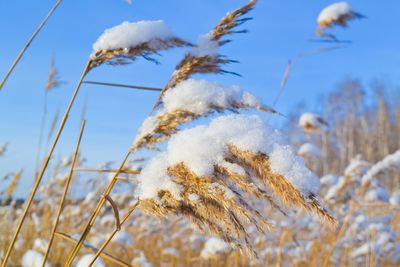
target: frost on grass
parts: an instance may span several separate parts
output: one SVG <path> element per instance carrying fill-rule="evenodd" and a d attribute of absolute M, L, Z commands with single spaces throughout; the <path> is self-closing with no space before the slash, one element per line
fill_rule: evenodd
<path fill-rule="evenodd" d="M 165 93 L 162 99 L 163 104 L 163 108 L 159 110 L 157 114 L 149 117 L 144 121 L 135 140 L 133 147 L 136 149 L 145 145 L 149 146 L 162 141 L 167 137 L 174 133 L 179 125 L 191 121 L 196 118 L 208 115 L 215 111 L 243 109 L 251 108 L 275 113 L 275 111 L 261 104 L 260 100 L 250 93 L 246 91 L 242 91 L 238 86 L 225 86 L 203 80 L 198 80 L 190 79 L 180 83 L 175 87 Z"/>
<path fill-rule="evenodd" d="M 143 43 L 147 43 L 156 46 L 159 39 L 166 39 L 173 36 L 169 27 L 161 20 L 157 20 L 155 21 L 148 21 L 128 22 L 126 21 L 121 24 L 105 30 L 104 32 L 93 45 L 93 51 L 106 50 L 111 50 L 127 48 L 134 47 L 139 45 Z"/>

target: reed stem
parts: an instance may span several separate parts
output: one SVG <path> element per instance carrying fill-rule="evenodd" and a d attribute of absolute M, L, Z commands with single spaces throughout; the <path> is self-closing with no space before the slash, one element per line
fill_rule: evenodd
<path fill-rule="evenodd" d="M 28 41 L 17 56 L 3 79 L 0 84 L 0 92 L 4 85 L 10 75 L 25 52 L 32 42 L 36 36 L 45 24 L 49 18 L 51 16 L 62 1 L 63 0 L 58 0 L 54 5 L 49 12 L 36 29 L 33 33 Z"/>
<path fill-rule="evenodd" d="M 101 197 L 96 206 L 94 211 L 89 220 L 80 238 L 74 247 L 71 253 L 70 253 L 64 266 L 71 266 L 74 259 L 78 253 L 91 229 L 95 222 L 99 214 L 101 209 L 107 200 L 103 197 Z M 115 184 L 118 180 L 117 178 L 120 172 L 124 167 L 124 166 L 128 159 L 131 153 L 131 152 L 130 148 L 122 161 L 121 165 L 115 173 L 113 179 L 111 179 L 104 192 L 103 195 L 109 195 L 112 190 Z"/>
<path fill-rule="evenodd" d="M 81 126 L 80 132 L 78 138 L 72 162 L 70 168 L 68 176 L 66 181 L 61 199 L 59 205 L 56 217 L 48 243 L 48 245 L 43 259 L 42 266 L 43 267 L 44 267 L 49 254 L 49 252 L 51 248 L 60 218 L 64 205 L 65 201 L 69 188 L 70 183 L 72 178 L 75 164 L 76 164 L 79 153 L 80 144 L 82 139 L 83 133 L 85 126 L 85 120 L 83 120 Z"/>
<path fill-rule="evenodd" d="M 70 112 L 80 88 L 83 80 L 89 69 L 90 64 L 92 60 L 88 60 L 88 61 L 81 76 L 74 92 L 65 112 L 55 138 L 49 152 L 44 161 L 40 172 L 38 177 L 37 177 L 26 204 L 24 210 L 18 223 L 10 244 L 9 245 L 4 259 L 2 263 L 1 267 L 5 267 L 7 263 L 13 249 L 16 241 L 27 215 L 28 211 L 30 207 L 33 202 L 35 195 L 39 187 L 41 181 L 47 168 L 51 158 L 59 139 L 64 128 Z"/>

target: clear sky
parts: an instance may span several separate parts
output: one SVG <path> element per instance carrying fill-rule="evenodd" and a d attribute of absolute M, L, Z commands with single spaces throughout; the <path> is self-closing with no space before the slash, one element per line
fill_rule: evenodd
<path fill-rule="evenodd" d="M 62 79 L 66 83 L 48 94 L 48 113 L 45 134 L 45 146 L 49 125 L 57 109 L 63 114 L 77 80 L 92 49 L 92 45 L 105 29 L 125 21 L 162 19 L 170 26 L 175 34 L 188 40 L 195 42 L 198 36 L 209 31 L 226 12 L 245 4 L 245 0 L 133 0 L 131 6 L 122 0 L 64 0 L 34 41 L 0 93 L 0 143 L 11 142 L 6 157 L 0 158 L 0 177 L 23 168 L 24 172 L 20 193 L 32 183 L 44 97 L 44 88 L 47 79 L 50 59 L 54 56 Z M 284 114 L 300 102 L 305 102 L 314 107 L 320 96 L 327 93 L 343 78 L 355 77 L 366 83 L 375 78 L 384 79 L 394 84 L 399 84 L 400 70 L 400 40 L 398 15 L 400 8 L 399 0 L 351 0 L 350 4 L 359 12 L 366 15 L 367 19 L 352 22 L 347 30 L 337 29 L 333 32 L 341 39 L 353 42 L 343 49 L 304 58 L 295 65 L 282 97 L 276 108 Z M 277 92 L 281 78 L 288 60 L 301 52 L 311 52 L 333 44 L 311 43 L 319 10 L 335 1 L 328 0 L 313 1 L 305 0 L 260 0 L 256 7 L 249 15 L 255 19 L 243 25 L 250 33 L 232 36 L 233 42 L 223 47 L 220 52 L 241 63 L 228 66 L 228 70 L 240 73 L 243 77 L 210 75 L 200 77 L 226 84 L 238 84 L 263 99 L 266 104 L 271 104 Z M 148 113 L 157 96 L 154 92 L 133 91 L 128 89 L 83 85 L 72 114 L 55 153 L 55 159 L 71 154 L 78 132 L 82 109 L 87 100 L 87 127 L 82 144 L 83 155 L 89 159 L 88 166 L 93 166 L 106 161 L 120 161 L 135 135 L 137 128 Z M 30 1 L 15 0 L 0 2 L 0 37 L 0 73 L 1 79 L 14 58 L 55 1 L 51 0 Z M 141 59 L 127 66 L 119 67 L 104 66 L 95 69 L 87 75 L 88 80 L 162 87 L 186 50 L 180 49 L 164 52 L 158 58 L 162 64 L 156 65 Z"/>

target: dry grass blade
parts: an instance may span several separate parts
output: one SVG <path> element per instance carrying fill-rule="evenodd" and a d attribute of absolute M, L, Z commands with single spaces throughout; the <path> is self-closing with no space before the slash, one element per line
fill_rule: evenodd
<path fill-rule="evenodd" d="M 21 178 L 23 171 L 24 170 L 21 170 L 17 172 L 11 179 L 10 183 L 5 193 L 5 197 L 4 197 L 2 202 L 3 206 L 10 198 L 11 200 L 12 195 L 15 191 L 17 188 L 19 182 Z"/>
<path fill-rule="evenodd" d="M 245 32 L 247 31 L 233 31 L 232 29 L 240 25 L 241 25 L 248 20 L 252 19 L 250 18 L 243 18 L 241 19 L 242 16 L 246 14 L 253 9 L 254 5 L 256 4 L 257 0 L 251 0 L 249 3 L 242 7 L 232 12 L 230 12 L 223 18 L 220 21 L 211 32 L 212 39 L 215 40 L 220 40 L 223 36 L 235 33 L 240 33 Z"/>
<path fill-rule="evenodd" d="M 29 210 L 33 202 L 35 196 L 49 163 L 66 123 L 71 109 L 74 103 L 80 88 L 82 82 L 84 78 L 87 73 L 90 63 L 90 61 L 88 61 L 82 73 L 74 92 L 66 109 L 62 120 L 59 128 L 56 134 L 56 136 L 46 157 L 43 163 L 42 167 L 36 180 L 32 188 L 29 196 L 25 204 L 26 205 L 22 213 L 13 236 L 9 245 L 2 264 L 1 267 L 5 267 L 7 263 L 13 249 L 18 236 L 20 232 Z"/>
<path fill-rule="evenodd" d="M 42 267 L 44 267 L 50 251 L 59 222 L 62 211 L 64 207 L 65 200 L 68 192 L 70 183 L 73 175 L 73 171 L 76 163 L 77 163 L 79 156 L 79 150 L 85 126 L 85 122 L 83 119 L 81 126 L 81 127 L 76 145 L 74 154 L 72 162 L 70 168 L 68 176 L 66 180 L 61 198 L 59 204 L 58 210 L 56 216 L 50 236 L 45 254 L 43 258 Z"/>
<path fill-rule="evenodd" d="M 111 65 L 124 65 L 129 63 L 134 60 L 138 57 L 142 57 L 149 61 L 158 62 L 150 56 L 157 53 L 157 51 L 164 50 L 175 47 L 191 46 L 191 44 L 179 38 L 175 37 L 174 38 L 153 40 L 150 42 L 146 42 L 131 48 L 124 48 L 112 50 L 101 50 L 94 53 L 91 57 L 91 63 L 89 69 L 90 70 L 103 64 L 104 63 Z"/>
<path fill-rule="evenodd" d="M 130 267 L 134 267 L 129 264 L 107 253 L 103 252 L 101 252 L 101 255 L 103 258 L 111 263 L 117 264 L 119 266 Z M 64 239 L 73 243 L 76 244 L 79 242 L 70 236 L 64 233 L 56 232 L 55 234 L 63 239 Z M 84 246 L 95 253 L 99 250 L 98 249 L 86 243 L 85 242 Z"/>
<path fill-rule="evenodd" d="M 89 265 L 89 267 L 93 265 L 97 259 L 107 246 L 118 231 L 120 231 L 121 227 L 128 219 L 138 206 L 140 204 L 140 200 L 137 200 L 135 204 L 133 206 L 127 213 L 121 221 L 120 224 L 115 226 L 114 230 L 103 243 L 94 256 Z"/>
<path fill-rule="evenodd" d="M 80 172 L 89 172 L 106 173 L 117 173 L 115 172 L 130 174 L 140 174 L 140 170 L 135 170 L 123 169 L 119 170 L 109 169 L 103 169 L 85 168 L 78 168 L 74 170 Z"/>
<path fill-rule="evenodd" d="M 60 86 L 60 85 L 64 83 L 64 82 L 60 80 L 59 73 L 55 66 L 55 60 L 56 59 L 52 58 L 50 63 L 50 67 L 49 71 L 48 78 L 45 88 L 46 91 L 49 91 Z"/>
<path fill-rule="evenodd" d="M 262 181 L 269 186 L 274 193 L 282 199 L 284 203 L 299 206 L 310 212 L 314 212 L 335 228 L 337 227 L 337 222 L 320 203 L 315 194 L 311 193 L 305 196 L 287 179 L 283 176 L 272 171 L 268 160 L 268 156 L 263 154 L 255 154 L 245 151 L 243 151 L 235 147 L 231 147 L 230 150 L 234 156 L 252 169 Z"/>
<path fill-rule="evenodd" d="M 118 87 L 135 89 L 149 91 L 162 91 L 162 89 L 160 88 L 149 87 L 132 85 L 121 84 L 111 83 L 100 82 L 90 81 L 85 81 L 82 83 L 97 85 L 109 86 L 114 87 Z"/>
<path fill-rule="evenodd" d="M 4 144 L 0 146 L 0 157 L 4 156 L 5 152 L 6 153 L 9 143 L 8 142 L 4 143 Z"/>

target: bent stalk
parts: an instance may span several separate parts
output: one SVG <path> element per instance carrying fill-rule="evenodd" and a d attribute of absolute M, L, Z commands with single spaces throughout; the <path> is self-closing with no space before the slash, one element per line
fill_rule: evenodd
<path fill-rule="evenodd" d="M 131 208 L 121 221 L 121 223 L 115 227 L 113 231 L 109 236 L 106 241 L 104 241 L 101 247 L 100 247 L 91 261 L 88 267 L 91 267 L 95 262 L 100 255 L 104 250 L 109 243 L 115 235 L 120 229 L 120 227 L 124 224 L 140 203 L 140 200 L 137 200 L 133 207 Z"/>
<path fill-rule="evenodd" d="M 124 166 L 128 159 L 131 153 L 131 150 L 129 149 L 117 171 L 115 173 L 113 177 L 110 181 L 105 190 L 102 197 L 101 197 L 96 206 L 94 211 L 91 216 L 81 236 L 77 243 L 75 245 L 72 251 L 68 257 L 66 262 L 64 266 L 71 266 L 74 259 L 78 253 L 97 218 L 99 214 L 101 209 L 105 203 L 106 202 L 106 198 L 104 196 L 109 195 L 118 179 L 117 179 L 119 174 L 124 167 Z"/>

